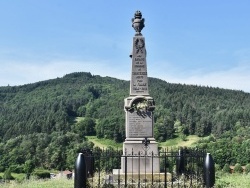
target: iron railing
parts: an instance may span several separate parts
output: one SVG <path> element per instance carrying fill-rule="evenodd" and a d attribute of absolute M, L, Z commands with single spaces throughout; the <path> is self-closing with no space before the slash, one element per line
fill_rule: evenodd
<path fill-rule="evenodd" d="M 212 174 L 212 181 L 213 181 L 213 169 L 211 170 L 211 165 L 204 150 L 182 148 L 178 150 L 164 149 L 157 153 L 150 153 L 144 152 L 134 153 L 133 151 L 128 155 L 125 151 L 110 149 L 106 150 L 96 149 L 92 151 L 86 151 L 80 154 L 76 162 L 75 175 L 75 188 L 90 187 L 139 187 L 137 188 L 144 187 L 212 187 L 214 183 L 210 180 Z M 149 168 L 146 164 L 143 166 L 147 166 L 147 170 L 140 167 L 140 165 L 148 160 L 152 161 Z M 159 171 L 155 173 L 154 166 L 154 161 L 158 161 L 160 165 Z M 123 160 L 124 166 L 121 170 L 121 164 Z M 212 164 L 212 169 L 214 165 Z"/>

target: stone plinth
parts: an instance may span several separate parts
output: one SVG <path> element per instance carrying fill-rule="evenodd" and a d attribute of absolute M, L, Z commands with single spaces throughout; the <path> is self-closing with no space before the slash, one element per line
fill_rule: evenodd
<path fill-rule="evenodd" d="M 127 173 L 127 184 L 132 185 L 130 184 L 138 185 L 138 181 L 139 182 L 143 183 L 146 182 L 150 185 L 155 182 L 155 183 L 164 182 L 165 182 L 166 179 L 168 183 L 172 181 L 172 174 L 170 173 L 154 173 L 152 177 L 152 173 Z M 108 178 L 113 182 L 108 182 L 106 183 L 118 184 L 118 181 L 120 181 L 120 184 L 125 184 L 125 174 L 120 171 L 120 169 L 114 169 L 113 171 L 112 178 Z"/>
<path fill-rule="evenodd" d="M 157 155 L 158 155 L 158 143 L 154 141 L 156 140 L 153 138 L 148 138 L 149 143 L 147 147 L 144 143 L 144 139 L 140 138 L 127 138 L 123 144 L 123 155 L 121 163 L 121 167 L 122 173 L 125 173 L 126 163 L 127 165 L 127 172 L 130 173 L 159 173 L 160 171 L 159 159 Z"/>

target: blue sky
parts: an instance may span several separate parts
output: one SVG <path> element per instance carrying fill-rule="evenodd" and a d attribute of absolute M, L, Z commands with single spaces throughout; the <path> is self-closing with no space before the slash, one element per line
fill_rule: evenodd
<path fill-rule="evenodd" d="M 131 66 L 131 60 L 129 56 L 132 50 L 132 39 L 135 33 L 131 25 L 131 20 L 136 10 L 140 10 L 145 20 L 145 27 L 142 32 L 146 42 L 147 53 L 148 75 L 172 83 L 200 85 L 239 90 L 250 92 L 250 10 L 250 0 L 211 0 L 207 1 L 197 0 L 150 0 L 146 1 L 138 0 L 131 1 L 105 0 L 93 0 L 89 1 L 79 0 L 72 1 L 64 0 L 11 0 L 9 1 L 0 1 L 0 86 L 15 85 L 21 85 L 63 76 L 73 72 L 90 72 L 95 75 L 108 76 L 126 80 L 130 80 Z"/>

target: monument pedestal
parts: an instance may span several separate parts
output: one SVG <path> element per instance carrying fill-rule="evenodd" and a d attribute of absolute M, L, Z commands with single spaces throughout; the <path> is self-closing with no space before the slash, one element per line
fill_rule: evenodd
<path fill-rule="evenodd" d="M 148 173 L 159 173 L 160 171 L 160 167 L 158 155 L 158 144 L 155 140 L 154 138 L 149 138 L 146 140 L 150 142 L 146 147 L 145 144 L 145 138 L 127 138 L 123 144 L 123 156 L 121 160 L 121 172 L 125 174 L 125 168 L 127 169 L 127 173 L 134 173 L 138 174 L 143 173 L 143 174 Z"/>
<path fill-rule="evenodd" d="M 123 172 L 122 174 L 120 169 L 114 169 L 113 171 L 113 175 L 106 178 L 106 182 L 107 184 L 110 183 L 114 185 L 117 185 L 119 181 L 120 185 L 124 185 L 125 183 L 125 176 L 128 176 L 127 177 L 127 184 L 137 186 L 139 181 L 142 185 L 143 184 L 146 182 L 151 188 L 152 183 L 154 182 L 158 184 L 160 183 L 158 182 L 166 182 L 164 181 L 171 182 L 173 177 L 171 173 L 154 173 L 152 177 L 152 173 L 140 173 L 142 174 L 136 173 L 128 173 L 125 175 Z"/>

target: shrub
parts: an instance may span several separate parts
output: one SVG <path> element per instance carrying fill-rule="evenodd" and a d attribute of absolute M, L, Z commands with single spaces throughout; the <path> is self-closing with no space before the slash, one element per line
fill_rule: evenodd
<path fill-rule="evenodd" d="M 43 179 L 50 178 L 50 172 L 48 170 L 42 169 L 35 169 L 32 174 L 33 175 L 40 179 Z"/>
<path fill-rule="evenodd" d="M 106 184 L 106 183 L 101 187 L 104 188 L 114 188 L 115 186 L 111 184 Z"/>
<path fill-rule="evenodd" d="M 245 172 L 246 174 L 250 173 L 250 164 L 247 164 L 245 168 Z"/>
<path fill-rule="evenodd" d="M 229 164 L 225 164 L 222 170 L 224 173 L 231 173 L 231 170 Z"/>
<path fill-rule="evenodd" d="M 242 173 L 243 171 L 243 170 L 242 166 L 238 163 L 237 163 L 234 168 L 234 172 L 237 173 Z"/>
<path fill-rule="evenodd" d="M 219 164 L 215 164 L 215 171 L 217 171 L 221 170 L 221 168 Z"/>
<path fill-rule="evenodd" d="M 8 180 L 14 180 L 14 178 L 11 174 L 11 169 L 9 168 L 4 172 L 3 179 Z"/>
<path fill-rule="evenodd" d="M 22 165 L 11 165 L 10 169 L 11 167 L 11 172 L 16 173 L 24 173 L 24 166 Z"/>
<path fill-rule="evenodd" d="M 188 141 L 187 137 L 188 136 L 184 134 L 180 134 L 180 138 L 184 141 Z"/>
<path fill-rule="evenodd" d="M 4 172 L 5 170 L 5 168 L 4 167 L 0 165 L 0 172 Z"/>

